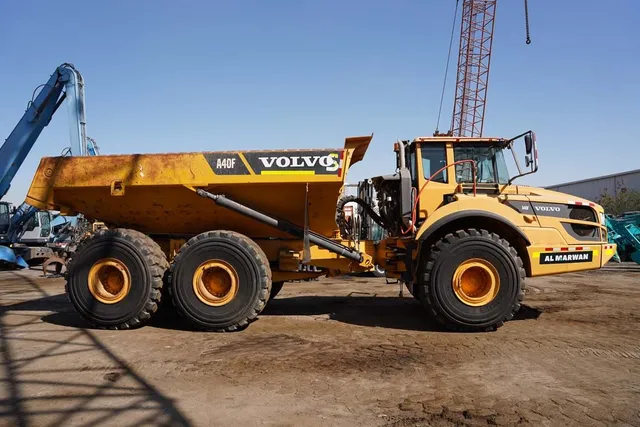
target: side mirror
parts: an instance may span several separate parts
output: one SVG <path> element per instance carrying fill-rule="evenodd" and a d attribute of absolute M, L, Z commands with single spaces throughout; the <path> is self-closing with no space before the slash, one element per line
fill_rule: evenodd
<path fill-rule="evenodd" d="M 530 130 L 508 140 L 506 147 L 510 148 L 513 156 L 514 162 L 518 170 L 518 174 L 510 178 L 509 184 L 518 178 L 527 175 L 537 172 L 538 170 L 537 145 L 535 133 L 531 130 Z M 524 137 L 525 152 L 524 161 L 525 168 L 521 169 L 521 161 L 517 155 L 513 144 Z"/>
<path fill-rule="evenodd" d="M 533 145 L 533 141 L 532 134 L 530 133 L 526 135 L 525 136 L 524 138 L 525 142 L 526 154 L 529 155 L 532 153 Z"/>

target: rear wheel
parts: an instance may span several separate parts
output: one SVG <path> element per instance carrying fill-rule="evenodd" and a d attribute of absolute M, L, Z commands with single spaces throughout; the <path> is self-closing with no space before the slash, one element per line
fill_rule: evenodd
<path fill-rule="evenodd" d="M 496 234 L 483 230 L 468 229 L 448 234 L 434 245 L 429 253 L 424 270 L 420 296 L 421 301 L 440 323 L 450 329 L 468 331 L 484 331 L 495 330 L 513 317 L 514 313 L 518 311 L 524 295 L 524 271 L 523 264 L 516 251 L 507 241 Z"/>
<path fill-rule="evenodd" d="M 178 252 L 171 267 L 170 280 L 173 302 L 180 312 L 199 328 L 221 331 L 234 331 L 245 327 L 256 318 L 264 308 L 271 291 L 271 272 L 267 257 L 259 246 L 246 236 L 230 231 L 209 231 L 193 237 Z"/>
<path fill-rule="evenodd" d="M 163 285 L 163 276 L 168 266 L 166 258 L 158 245 L 151 238 L 135 230 L 123 229 L 112 229 L 98 232 L 81 243 L 68 266 L 68 278 L 66 289 L 69 299 L 81 316 L 97 327 L 116 329 L 127 329 L 145 324 L 157 310 L 161 299 L 161 289 Z"/>

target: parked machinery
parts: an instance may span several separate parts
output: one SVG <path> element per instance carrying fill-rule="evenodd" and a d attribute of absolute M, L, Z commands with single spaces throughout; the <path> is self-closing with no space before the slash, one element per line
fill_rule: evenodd
<path fill-rule="evenodd" d="M 376 193 L 378 213 L 366 197 L 356 203 L 385 231 L 382 241 L 362 239 L 336 213 L 336 204 L 349 167 L 363 159 L 372 136 L 346 138 L 344 148 L 334 149 L 115 155 L 95 157 L 43 157 L 25 200 L 33 206 L 102 219 L 110 229 L 99 231 L 81 243 L 68 265 L 67 291 L 76 310 L 96 326 L 123 329 L 139 326 L 149 321 L 163 298 L 171 298 L 178 310 L 198 327 L 229 332 L 247 326 L 264 308 L 275 284 L 312 277 L 369 271 L 379 264 L 389 277 L 400 280 L 437 320 L 452 330 L 483 331 L 497 328 L 514 316 L 524 297 L 524 278 L 601 268 L 613 255 L 617 245 L 608 243 L 603 209 L 597 204 L 557 192 L 513 184 L 514 179 L 538 170 L 535 135 L 529 131 L 510 139 L 499 138 L 434 136 L 395 143 L 396 172 L 369 179 Z M 519 171 L 509 176 L 504 156 L 511 153 Z M 516 155 L 516 144 L 524 142 L 524 160 Z M 314 266 L 318 271 L 302 271 L 300 265 Z"/>
<path fill-rule="evenodd" d="M 617 262 L 626 261 L 632 261 L 640 264 L 640 212 L 628 212 L 616 217 L 607 215 L 606 222 L 609 242 L 617 244 L 617 251 L 614 258 Z"/>
<path fill-rule="evenodd" d="M 53 251 L 47 246 L 53 237 L 51 223 L 54 216 L 48 211 L 39 211 L 24 204 L 16 208 L 12 207 L 9 203 L 0 201 L 0 264 L 11 267 L 20 267 L 24 268 L 42 263 L 48 258 L 53 255 Z M 28 215 L 27 221 L 22 219 Z"/>
<path fill-rule="evenodd" d="M 6 195 L 17 172 L 43 130 L 50 122 L 55 113 L 65 100 L 67 100 L 70 123 L 71 146 L 65 151 L 65 155 L 98 155 L 98 148 L 94 140 L 86 136 L 86 127 L 83 78 L 73 65 L 66 63 L 57 68 L 46 83 L 38 86 L 39 92 L 28 104 L 27 109 L 7 139 L 0 147 L 0 200 Z M 36 207 L 23 203 L 10 213 L 10 204 L 5 201 L 0 201 L 0 265 L 12 268 L 24 268 L 31 264 L 39 262 L 53 254 L 45 245 L 50 236 L 50 213 L 37 211 Z"/>

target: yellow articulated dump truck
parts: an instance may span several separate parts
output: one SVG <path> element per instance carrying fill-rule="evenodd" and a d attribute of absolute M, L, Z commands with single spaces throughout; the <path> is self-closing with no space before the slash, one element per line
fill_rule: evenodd
<path fill-rule="evenodd" d="M 175 307 L 197 327 L 219 331 L 241 330 L 254 320 L 287 281 L 384 269 L 388 277 L 397 278 L 441 324 L 450 329 L 468 331 L 492 331 L 513 317 L 523 301 L 525 277 L 598 269 L 611 259 L 616 248 L 608 243 L 603 209 L 594 203 L 565 194 L 514 184 L 514 179 L 538 170 L 535 135 L 530 131 L 511 139 L 435 136 L 394 143 L 395 172 L 365 180 L 360 185 L 369 187 L 365 197 L 341 197 L 348 168 L 363 159 L 372 136 L 347 138 L 343 148 L 322 149 L 51 157 L 42 158 L 25 201 L 34 206 L 103 221 L 107 226 L 82 242 L 68 264 L 66 291 L 76 310 L 98 328 L 127 329 L 145 324 L 157 310 L 162 300 L 171 299 Z M 384 230 L 382 239 L 363 239 L 359 223 L 344 215 L 343 206 L 354 201 L 371 220 Z M 514 175 L 508 172 L 506 159 L 514 158 Z"/>

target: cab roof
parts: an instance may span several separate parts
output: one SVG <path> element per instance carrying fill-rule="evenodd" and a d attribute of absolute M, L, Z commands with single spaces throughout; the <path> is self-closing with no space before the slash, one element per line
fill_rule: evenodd
<path fill-rule="evenodd" d="M 449 136 L 430 136 L 428 137 L 417 137 L 411 142 L 428 143 L 442 142 L 461 143 L 485 143 L 489 144 L 494 143 L 504 143 L 508 140 L 504 138 L 488 137 L 471 137 Z"/>

